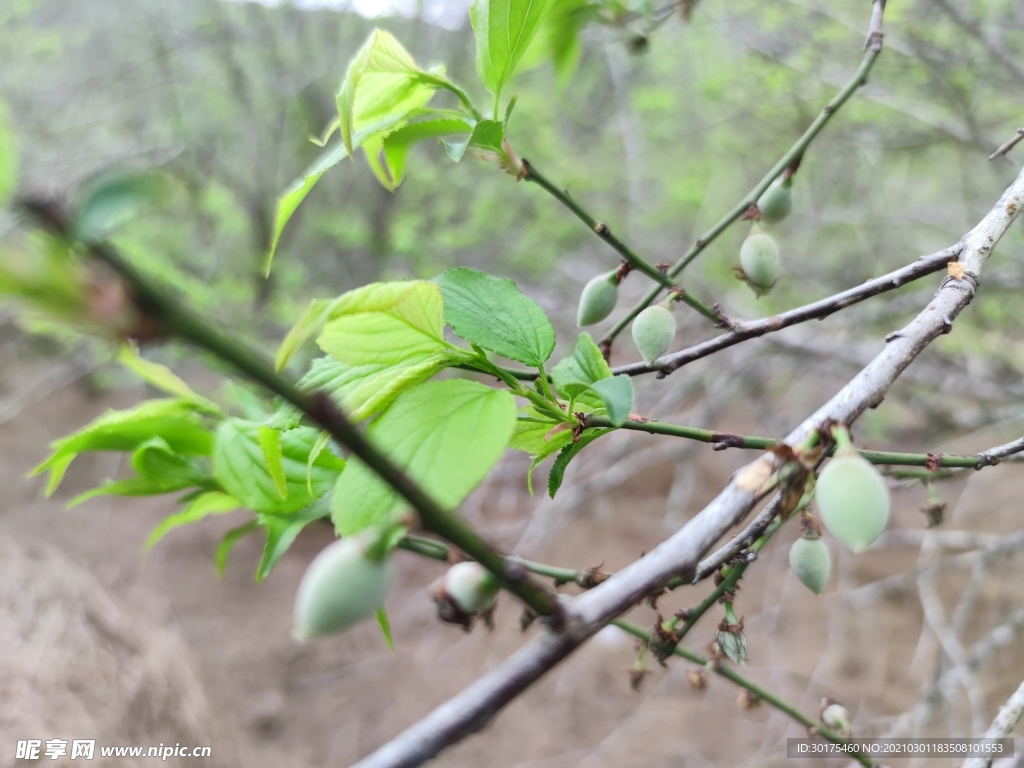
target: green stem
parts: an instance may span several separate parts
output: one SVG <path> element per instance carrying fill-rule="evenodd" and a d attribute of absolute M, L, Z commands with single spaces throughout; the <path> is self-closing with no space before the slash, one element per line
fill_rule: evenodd
<path fill-rule="evenodd" d="M 544 370 L 543 366 L 538 366 L 538 370 L 539 374 L 536 380 L 540 389 L 541 394 L 550 401 L 557 403 L 557 399 L 554 394 L 550 386 L 548 378 Z"/>
<path fill-rule="evenodd" d="M 538 185 L 558 200 L 582 221 L 601 239 L 608 244 L 628 262 L 632 268 L 643 273 L 659 284 L 655 296 L 664 288 L 677 293 L 680 300 L 716 324 L 726 324 L 725 318 L 716 310 L 707 306 L 689 292 L 676 284 L 670 277 L 644 259 L 612 233 L 606 224 L 600 222 L 575 201 L 565 190 L 560 189 L 538 171 L 523 157 L 524 179 Z"/>
<path fill-rule="evenodd" d="M 710 244 L 749 209 L 756 202 L 775 179 L 790 165 L 801 157 L 811 143 L 855 91 L 864 83 L 880 52 L 872 49 L 867 54 L 851 79 L 826 106 L 804 133 L 755 187 L 748 192 L 732 210 L 697 240 L 694 244 L 667 272 L 668 278 L 674 278 Z M 603 338 L 601 343 L 610 344 L 641 311 L 657 298 L 661 290 L 660 286 L 652 289 L 625 317 L 621 318 Z"/>
<path fill-rule="evenodd" d="M 398 546 L 405 550 L 441 561 L 449 561 L 451 551 L 447 544 L 428 538 L 407 533 L 399 542 Z M 580 575 L 579 571 L 549 565 L 514 557 L 507 557 L 508 561 L 521 565 L 534 574 L 551 578 L 559 583 L 567 583 L 576 582 Z"/>
<path fill-rule="evenodd" d="M 712 669 L 715 673 L 750 691 L 807 728 L 813 728 L 824 738 L 836 744 L 850 745 L 849 741 L 825 725 L 783 699 L 738 673 L 731 667 L 723 663 L 711 664 L 703 657 L 681 646 L 675 646 L 674 654 L 700 666 Z M 615 618 L 611 623 L 620 629 L 644 641 L 648 641 L 649 633 L 643 627 Z M 851 751 L 850 755 L 864 766 L 873 766 L 872 760 L 857 751 Z"/>
<path fill-rule="evenodd" d="M 467 522 L 445 510 L 357 429 L 327 395 L 321 392 L 303 392 L 294 382 L 277 373 L 268 362 L 233 337 L 217 330 L 205 320 L 184 307 L 179 301 L 140 273 L 113 248 L 100 242 L 83 244 L 91 256 L 105 263 L 125 281 L 140 312 L 153 323 L 157 333 L 180 338 L 209 352 L 241 373 L 298 408 L 308 417 L 330 433 L 334 439 L 371 468 L 416 510 L 424 527 L 452 543 L 492 572 L 502 584 L 538 614 L 547 616 L 561 613 L 557 596 L 518 569 L 509 569 L 507 559 L 491 547 Z M 51 202 L 30 202 L 23 206 L 54 234 L 70 241 L 70 226 L 66 214 L 58 204 Z"/>

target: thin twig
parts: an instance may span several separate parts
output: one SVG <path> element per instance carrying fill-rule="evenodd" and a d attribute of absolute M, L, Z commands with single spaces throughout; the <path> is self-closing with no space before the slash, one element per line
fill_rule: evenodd
<path fill-rule="evenodd" d="M 998 157 L 1004 156 L 1018 143 L 1022 140 L 1024 140 L 1024 127 L 1019 127 L 1014 136 L 999 147 L 988 157 L 988 160 L 993 160 Z"/>
<path fill-rule="evenodd" d="M 989 739 L 998 739 L 1007 737 L 1024 715 L 1024 681 L 1004 704 L 983 737 Z M 972 757 L 965 762 L 962 768 L 991 768 L 993 758 Z"/>
<path fill-rule="evenodd" d="M 685 365 L 747 340 L 769 334 L 785 328 L 815 319 L 822 319 L 840 310 L 869 298 L 900 287 L 941 270 L 958 257 L 960 248 L 959 244 L 919 259 L 899 269 L 824 299 L 763 319 L 749 322 L 735 321 L 733 330 L 684 350 L 667 355 L 648 365 L 642 362 L 619 366 L 613 369 L 614 374 L 624 373 L 632 376 L 655 372 L 665 375 Z"/>

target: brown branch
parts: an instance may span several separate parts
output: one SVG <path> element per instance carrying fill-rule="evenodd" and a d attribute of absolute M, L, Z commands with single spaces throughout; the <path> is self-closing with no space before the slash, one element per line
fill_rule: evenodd
<path fill-rule="evenodd" d="M 767 318 L 751 322 L 736 321 L 732 331 L 684 350 L 664 356 L 649 365 L 641 362 L 615 367 L 613 373 L 633 376 L 657 371 L 661 377 L 687 364 L 749 339 L 756 338 L 813 319 L 822 319 L 844 308 L 899 287 L 945 268 L 950 261 L 955 261 L 961 249 L 959 244 L 922 258 L 900 269 L 819 301 Z"/>
<path fill-rule="evenodd" d="M 992 153 L 987 159 L 991 161 L 1000 156 L 1004 156 L 1018 143 L 1022 140 L 1024 140 L 1024 127 L 1019 127 L 1014 136 L 1003 144 Z"/>

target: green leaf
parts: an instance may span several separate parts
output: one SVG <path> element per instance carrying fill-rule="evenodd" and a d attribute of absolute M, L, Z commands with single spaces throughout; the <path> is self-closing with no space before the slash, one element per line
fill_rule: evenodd
<path fill-rule="evenodd" d="M 449 348 L 443 337 L 443 304 L 441 292 L 436 285 L 422 281 L 403 281 L 371 284 L 344 294 L 335 301 L 318 343 L 325 352 L 348 365 L 381 364 L 395 365 L 416 355 L 440 352 Z"/>
<path fill-rule="evenodd" d="M 507 132 L 508 124 L 518 99 L 518 94 L 514 94 L 507 103 L 502 124 L 504 132 Z"/>
<path fill-rule="evenodd" d="M 79 431 L 51 443 L 52 455 L 32 471 L 31 476 L 50 470 L 50 479 L 45 493 L 50 496 L 60 483 L 67 468 L 79 453 L 90 451 L 132 451 L 154 437 L 162 437 L 171 450 L 182 455 L 209 455 L 213 449 L 213 435 L 203 424 L 194 404 L 184 399 L 153 399 L 125 411 L 109 411 Z"/>
<path fill-rule="evenodd" d="M 122 169 L 108 169 L 99 172 L 87 179 L 78 191 L 72 228 L 76 238 L 83 241 L 96 241 L 106 238 L 116 229 L 136 216 L 142 209 L 159 201 L 166 190 L 166 185 L 162 177 L 150 172 L 141 172 Z"/>
<path fill-rule="evenodd" d="M 443 508 L 453 509 L 480 483 L 503 452 L 515 426 L 516 410 L 514 398 L 507 391 L 491 389 L 483 384 L 462 379 L 426 383 L 400 395 L 388 409 L 368 426 L 367 437 L 381 450 L 400 466 Z M 348 535 L 372 525 L 389 523 L 393 514 L 406 506 L 404 501 L 367 466 L 353 458 L 333 490 L 332 514 L 338 533 Z"/>
<path fill-rule="evenodd" d="M 466 268 L 448 269 L 433 281 L 439 285 L 444 298 L 443 307 L 445 320 L 459 336 L 479 346 L 531 366 L 540 366 L 552 353 L 555 343 L 555 332 L 549 320 L 538 304 L 520 292 L 511 280 L 495 277 L 474 269 Z"/>
<path fill-rule="evenodd" d="M 539 28 L 548 10 L 550 0 L 475 0 L 471 8 L 470 15 L 477 46 L 476 69 L 483 84 L 495 95 L 499 95 L 503 85 L 511 78 L 519 62 Z"/>
<path fill-rule="evenodd" d="M 167 517 L 151 532 L 144 545 L 144 551 L 149 552 L 169 531 L 186 524 L 197 522 L 212 514 L 221 514 L 233 511 L 240 507 L 239 501 L 231 496 L 217 491 L 209 491 L 194 497 L 183 510 Z"/>
<path fill-rule="evenodd" d="M 145 477 L 136 476 L 116 481 L 109 481 L 102 485 L 84 492 L 68 502 L 67 508 L 71 509 L 89 500 L 102 496 L 113 495 L 129 497 L 157 495 L 167 493 L 168 489 L 162 484 Z"/>
<path fill-rule="evenodd" d="M 481 120 L 474 126 L 469 142 L 469 146 L 478 149 L 503 154 L 504 124 L 496 120 Z"/>
<path fill-rule="evenodd" d="M 305 170 L 303 174 L 290 185 L 278 199 L 274 229 L 270 246 L 264 261 L 264 275 L 269 276 L 273 260 L 283 231 L 289 220 L 301 203 L 324 174 L 350 155 L 343 142 L 337 142 L 327 149 Z"/>
<path fill-rule="evenodd" d="M 287 499 L 288 491 L 283 462 L 281 431 L 277 429 L 261 425 L 258 430 L 258 441 L 264 457 L 265 464 L 273 481 L 275 488 L 282 499 Z M 311 466 L 315 459 L 307 458 L 307 491 L 312 494 Z"/>
<path fill-rule="evenodd" d="M 267 540 L 256 575 L 256 581 L 261 582 L 268 576 L 284 554 L 290 547 L 302 529 L 315 520 L 328 517 L 330 513 L 329 495 L 325 495 L 307 507 L 290 516 L 268 515 L 259 515 L 259 523 L 267 530 Z"/>
<path fill-rule="evenodd" d="M 376 29 L 350 64 L 337 96 L 340 132 L 350 155 L 359 144 L 354 140 L 356 133 L 426 105 L 436 87 L 418 66 L 405 48 L 388 32 Z"/>
<path fill-rule="evenodd" d="M 321 432 L 312 448 L 307 461 L 306 479 L 308 492 L 313 495 L 312 478 L 313 468 L 317 459 L 322 451 L 327 445 L 332 437 L 329 431 L 325 430 Z"/>
<path fill-rule="evenodd" d="M 556 390 L 566 397 L 578 397 L 580 403 L 592 410 L 604 410 L 604 403 L 600 396 L 594 396 L 589 390 L 589 385 L 612 376 L 611 370 L 589 333 L 580 333 L 572 356 L 563 359 L 552 368 L 551 374 Z M 586 385 L 585 388 L 570 386 L 572 385 Z"/>
<path fill-rule="evenodd" d="M 13 192 L 17 184 L 18 168 L 18 150 L 15 132 L 7 104 L 0 98 L 0 207 L 4 204 Z"/>
<path fill-rule="evenodd" d="M 229 530 L 218 545 L 215 555 L 215 563 L 217 570 L 218 578 L 222 578 L 226 569 L 230 552 L 236 543 L 242 538 L 260 527 L 258 520 L 252 520 L 242 525 Z"/>
<path fill-rule="evenodd" d="M 384 158 L 391 184 L 389 189 L 393 190 L 399 186 L 403 180 L 407 157 L 410 149 L 414 144 L 430 139 L 459 134 L 468 134 L 474 131 L 471 121 L 447 118 L 430 120 L 408 124 L 390 133 L 383 141 Z"/>
<path fill-rule="evenodd" d="M 587 445 L 602 435 L 613 430 L 607 429 L 599 429 L 585 432 L 578 441 L 564 448 L 556 458 L 548 478 L 548 489 L 550 498 L 554 499 L 556 494 L 562 483 L 566 469 L 573 458 Z"/>
<path fill-rule="evenodd" d="M 152 386 L 174 396 L 194 403 L 196 407 L 212 414 L 221 414 L 221 409 L 213 402 L 196 394 L 183 380 L 176 375 L 166 366 L 143 359 L 135 348 L 126 344 L 121 348 L 118 358 L 122 364 Z"/>
<path fill-rule="evenodd" d="M 610 420 L 614 426 L 619 427 L 627 420 L 632 409 L 634 393 L 631 378 L 625 374 L 599 380 L 590 387 L 599 394 L 602 399 Z"/>
<path fill-rule="evenodd" d="M 227 419 L 218 427 L 213 460 L 215 476 L 225 490 L 254 512 L 272 514 L 287 514 L 297 512 L 330 490 L 346 462 L 329 451 L 322 451 L 314 461 L 310 476 L 311 494 L 307 486 L 307 459 L 319 437 L 320 429 L 301 427 L 281 434 L 281 464 L 284 474 L 286 498 L 282 497 L 267 465 L 259 440 L 260 424 L 240 419 Z"/>
<path fill-rule="evenodd" d="M 384 606 L 375 609 L 375 615 L 386 643 L 390 651 L 394 653 L 394 647 L 392 633 L 388 616 Z"/>
<path fill-rule="evenodd" d="M 172 491 L 195 485 L 202 486 L 211 486 L 215 481 L 205 471 L 196 465 L 194 461 L 176 452 L 163 438 L 155 437 L 138 446 L 132 457 L 132 466 L 139 475 L 163 486 L 166 491 Z"/>
<path fill-rule="evenodd" d="M 315 299 L 288 333 L 279 348 L 275 361 L 275 371 L 281 371 L 295 353 L 309 338 L 320 330 L 326 322 L 337 299 Z"/>
<path fill-rule="evenodd" d="M 457 163 L 461 161 L 469 144 L 468 139 L 464 141 L 449 141 L 442 139 L 442 143 L 448 156 L 452 161 Z"/>

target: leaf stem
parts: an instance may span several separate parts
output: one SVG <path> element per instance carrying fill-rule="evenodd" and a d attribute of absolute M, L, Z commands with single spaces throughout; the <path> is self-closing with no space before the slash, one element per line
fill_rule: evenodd
<path fill-rule="evenodd" d="M 209 352 L 241 373 L 298 408 L 309 418 L 329 432 L 334 439 L 371 468 L 417 512 L 424 527 L 449 541 L 491 571 L 502 584 L 539 615 L 560 617 L 562 612 L 557 596 L 510 563 L 508 559 L 490 546 L 466 521 L 444 509 L 399 467 L 364 436 L 327 395 L 320 391 L 304 392 L 291 380 L 276 372 L 268 362 L 232 336 L 219 331 L 203 318 L 187 309 L 172 295 L 140 273 L 111 246 L 104 243 L 82 243 L 83 247 L 94 258 L 105 263 L 125 281 L 138 309 L 153 325 L 157 336 L 177 337 Z M 72 241 L 67 213 L 56 200 L 25 201 L 22 206 L 45 228 L 65 240 Z"/>
<path fill-rule="evenodd" d="M 825 725 L 783 699 L 738 673 L 733 668 L 722 663 L 709 664 L 709 660 L 683 647 L 677 645 L 673 650 L 674 654 L 702 667 L 708 668 L 737 685 L 748 690 L 809 729 L 813 729 L 824 738 L 836 744 L 851 745 L 849 741 Z M 641 640 L 647 641 L 650 633 L 638 625 L 619 619 L 613 619 L 611 624 Z M 872 761 L 857 750 L 849 752 L 861 764 L 869 767 L 873 765 Z"/>
<path fill-rule="evenodd" d="M 666 273 L 669 278 L 676 277 L 711 243 L 746 212 L 760 197 L 775 179 L 785 171 L 787 167 L 801 158 L 808 147 L 836 113 L 847 101 L 854 92 L 867 81 L 868 75 L 882 48 L 873 46 L 866 54 L 861 64 L 850 80 L 825 107 L 804 133 L 757 184 L 718 222 L 695 242 L 690 248 Z M 611 344 L 620 332 L 645 308 L 659 296 L 661 285 L 651 289 L 629 313 L 618 321 L 602 339 L 602 343 Z"/>

